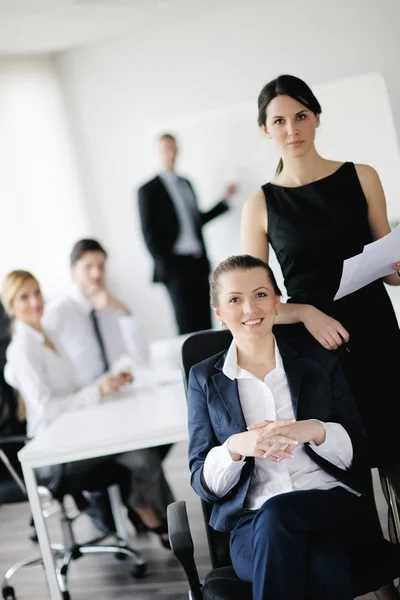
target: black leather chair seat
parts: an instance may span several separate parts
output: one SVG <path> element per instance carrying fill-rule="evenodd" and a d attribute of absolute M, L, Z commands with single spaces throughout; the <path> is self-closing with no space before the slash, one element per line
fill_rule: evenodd
<path fill-rule="evenodd" d="M 204 600 L 252 600 L 252 588 L 251 584 L 241 581 L 237 576 L 233 568 L 229 566 L 211 570 L 207 575 L 204 581 L 202 592 Z"/>

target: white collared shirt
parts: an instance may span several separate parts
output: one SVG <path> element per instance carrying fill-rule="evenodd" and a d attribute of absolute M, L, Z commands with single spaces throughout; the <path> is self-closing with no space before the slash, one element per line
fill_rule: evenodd
<path fill-rule="evenodd" d="M 84 385 L 95 380 L 104 374 L 104 364 L 100 348 L 90 316 L 93 306 L 85 296 L 75 289 L 70 294 L 51 299 L 46 303 L 43 321 L 45 328 L 56 335 L 74 365 L 79 384 Z M 113 311 L 106 309 L 96 310 L 98 322 L 110 367 L 123 356 L 129 355 L 132 359 L 133 365 L 142 366 L 147 365 L 149 353 L 148 345 L 141 330 L 137 318 L 133 315 L 119 316 Z"/>
<path fill-rule="evenodd" d="M 12 340 L 7 349 L 6 355 L 7 361 L 4 373 L 6 381 L 15 389 L 19 391 L 25 404 L 27 417 L 27 433 L 29 437 L 33 437 L 61 414 L 84 407 L 98 404 L 101 400 L 100 388 L 98 383 L 93 383 L 82 388 L 78 386 L 74 368 L 58 340 L 51 334 L 47 336 L 52 342 L 57 351 L 51 350 L 45 343 L 44 335 L 21 321 L 16 321 Z"/>
<path fill-rule="evenodd" d="M 238 366 L 236 345 L 233 341 L 228 351 L 222 372 L 232 380 L 237 379 L 239 396 L 244 417 L 247 426 L 266 420 L 294 419 L 294 415 L 288 383 L 281 356 L 275 341 L 276 368 L 269 372 L 263 382 L 248 371 Z M 294 459 L 286 459 L 281 462 L 272 462 L 262 458 L 255 458 L 255 467 L 245 505 L 248 509 L 258 509 L 270 498 L 278 494 L 299 490 L 316 489 L 329 489 L 339 485 L 356 493 L 319 467 L 305 451 L 303 443 L 294 448 Z M 217 497 L 223 497 L 239 480 L 245 461 L 233 461 L 227 447 L 228 439 L 223 445 L 213 448 L 206 457 L 203 474 L 208 487 Z M 318 446 L 311 442 L 314 451 L 341 469 L 348 469 L 352 463 L 353 449 L 349 435 L 341 425 L 336 423 L 323 423 L 326 433 L 325 442 Z"/>
<path fill-rule="evenodd" d="M 196 232 L 195 225 L 196 213 L 197 211 L 192 191 L 186 180 L 169 171 L 162 171 L 159 175 L 169 194 L 176 210 L 180 227 L 178 236 L 173 247 L 173 253 L 180 255 L 200 255 L 203 251 L 202 246 Z"/>

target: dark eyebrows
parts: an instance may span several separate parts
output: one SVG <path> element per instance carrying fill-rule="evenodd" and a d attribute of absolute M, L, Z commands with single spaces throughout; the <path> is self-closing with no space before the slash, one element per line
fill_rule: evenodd
<path fill-rule="evenodd" d="M 304 113 L 309 111 L 310 110 L 306 108 L 300 111 L 295 114 L 296 117 Z M 274 115 L 273 120 L 278 119 L 282 119 L 286 117 L 281 116 L 275 116 Z"/>
<path fill-rule="evenodd" d="M 253 293 L 261 290 L 265 290 L 268 291 L 268 288 L 265 286 L 261 286 L 252 290 Z M 227 296 L 232 295 L 243 295 L 243 292 L 236 292 L 232 291 L 227 294 Z"/>

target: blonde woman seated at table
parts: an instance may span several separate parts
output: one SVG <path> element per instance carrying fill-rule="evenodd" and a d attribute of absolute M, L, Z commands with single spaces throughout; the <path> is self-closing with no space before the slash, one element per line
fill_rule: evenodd
<path fill-rule="evenodd" d="M 132 381 L 132 376 L 128 373 L 120 372 L 115 375 L 108 375 L 94 383 L 82 387 L 78 387 L 73 366 L 57 340 L 44 329 L 41 322 L 44 309 L 44 303 L 39 283 L 31 273 L 21 270 L 17 270 L 8 274 L 4 279 L 1 290 L 1 299 L 5 309 L 14 320 L 12 340 L 7 350 L 7 361 L 5 369 L 5 378 L 10 385 L 19 391 L 25 402 L 28 436 L 33 437 L 43 430 L 62 413 L 97 405 L 110 394 L 117 392 L 126 384 Z M 169 544 L 166 523 L 166 508 L 173 499 L 172 493 L 165 479 L 158 453 L 152 449 L 143 449 L 116 455 L 112 459 L 127 468 L 130 474 L 129 489 L 129 505 L 134 508 L 148 528 L 159 536 L 163 546 L 169 548 Z M 70 463 L 67 466 L 67 473 L 81 473 L 106 461 L 110 462 L 110 457 L 99 458 Z M 49 475 L 49 468 L 46 472 L 41 475 Z"/>
<path fill-rule="evenodd" d="M 217 266 L 210 279 L 211 301 L 216 317 L 229 328 L 234 338 L 230 348 L 194 366 L 190 373 L 188 390 L 189 432 L 189 454 L 192 486 L 202 499 L 213 504 L 210 525 L 216 530 L 230 533 L 230 551 L 233 567 L 241 579 L 252 583 L 253 600 L 350 600 L 354 598 L 348 552 L 362 548 L 365 539 L 380 535 L 377 520 L 371 510 L 369 495 L 368 444 L 356 407 L 336 356 L 321 346 L 304 330 L 304 337 L 296 326 L 273 326 L 280 307 L 280 292 L 270 267 L 260 259 L 247 255 L 229 257 Z"/>

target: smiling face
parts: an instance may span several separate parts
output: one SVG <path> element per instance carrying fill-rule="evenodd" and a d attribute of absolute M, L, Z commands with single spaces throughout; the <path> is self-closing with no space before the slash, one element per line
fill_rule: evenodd
<path fill-rule="evenodd" d="M 274 288 L 265 269 L 261 267 L 257 267 L 245 270 L 238 269 L 222 274 L 219 280 L 218 305 L 214 310 L 217 318 L 225 323 L 237 341 L 256 341 L 270 334 L 280 305 L 280 296 L 275 293 Z"/>
<path fill-rule="evenodd" d="M 289 96 L 283 95 L 274 98 L 267 106 L 266 125 L 261 126 L 263 131 L 275 144 L 283 160 L 286 158 L 297 158 L 305 156 L 310 150 L 314 148 L 315 130 L 319 125 L 319 115 L 316 115 L 304 105 Z"/>
<path fill-rule="evenodd" d="M 30 278 L 25 281 L 18 290 L 15 295 L 10 308 L 10 312 L 15 318 L 28 324 L 36 329 L 40 327 L 40 322 L 43 314 L 44 304 L 39 284 L 36 279 Z"/>

